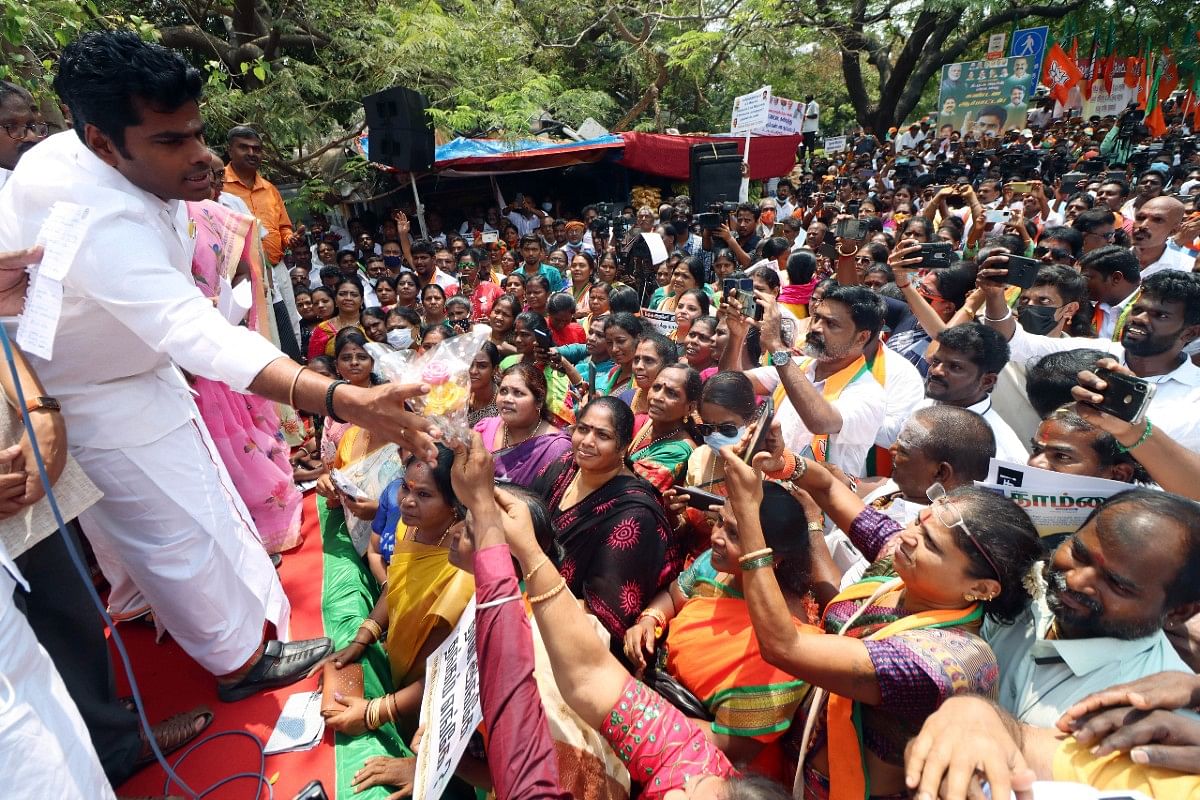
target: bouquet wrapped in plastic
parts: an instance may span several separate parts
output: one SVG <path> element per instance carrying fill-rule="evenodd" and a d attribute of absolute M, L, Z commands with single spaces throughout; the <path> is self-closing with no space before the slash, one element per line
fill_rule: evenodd
<path fill-rule="evenodd" d="M 389 382 L 404 384 L 423 383 L 430 387 L 429 393 L 408 402 L 413 411 L 429 419 L 442 433 L 444 442 L 469 441 L 470 427 L 467 423 L 470 394 L 469 368 L 484 342 L 488 340 L 490 330 L 487 326 L 477 325 L 471 331 L 442 341 L 422 354 L 412 350 L 395 351 L 377 343 L 369 343 L 366 348 L 375 362 L 375 372 Z"/>

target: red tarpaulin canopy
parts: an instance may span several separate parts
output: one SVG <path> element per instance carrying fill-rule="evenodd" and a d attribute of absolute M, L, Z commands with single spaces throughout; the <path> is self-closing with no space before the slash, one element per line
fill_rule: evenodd
<path fill-rule="evenodd" d="M 739 153 L 743 153 L 745 137 L 724 137 L 693 135 L 677 135 L 631 132 L 620 133 L 625 143 L 624 152 L 618 163 L 630 169 L 678 180 L 689 180 L 689 147 L 699 143 L 737 141 Z M 798 134 L 787 136 L 753 136 L 750 149 L 749 178 L 759 180 L 790 174 L 796 162 L 796 153 L 802 138 Z"/>

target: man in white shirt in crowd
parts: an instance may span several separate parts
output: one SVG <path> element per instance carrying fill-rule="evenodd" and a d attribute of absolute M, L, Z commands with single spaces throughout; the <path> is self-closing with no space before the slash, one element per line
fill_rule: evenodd
<path fill-rule="evenodd" d="M 911 150 L 915 150 L 921 142 L 925 140 L 926 136 L 917 123 L 912 123 L 905 132 L 900 135 L 896 141 L 896 153 L 899 155 Z"/>
<path fill-rule="evenodd" d="M 73 203 L 87 208 L 86 240 L 61 278 L 61 310 L 57 324 L 37 331 L 52 338 L 53 358 L 29 357 L 48 391 L 57 397 L 71 435 L 70 452 L 105 496 L 80 517 L 111 587 L 110 606 L 130 614 L 149 610 L 187 653 L 218 679 L 218 695 L 228 702 L 299 680 L 330 651 L 328 638 L 286 643 L 290 603 L 204 427 L 180 370 L 227 382 L 232 388 L 356 422 L 390 439 L 410 443 L 426 460 L 434 457 L 425 419 L 404 410 L 402 402 L 420 389 L 387 385 L 364 390 L 301 368 L 260 335 L 226 322 L 190 279 L 194 225 L 182 200 L 203 201 L 210 193 L 210 164 L 198 106 L 204 80 L 179 54 L 123 31 L 85 34 L 63 50 L 54 87 L 71 112 L 75 130 L 55 135 L 27 154 L 0 194 L 0 251 L 31 247 L 55 203 Z M 0 296 L 0 312 L 20 311 L 25 293 L 23 275 Z M 35 280 L 51 280 L 34 268 Z M 264 635 L 273 628 L 280 640 Z"/>
<path fill-rule="evenodd" d="M 798 358 L 784 345 L 780 332 L 780 309 L 768 292 L 755 292 L 765 314 L 759 330 L 764 352 L 768 353 L 772 365 L 747 371 L 757 395 L 775 395 L 776 415 L 786 447 L 798 454 L 837 466 L 850 475 L 862 475 L 867 456 L 886 413 L 886 395 L 867 364 L 863 351 L 877 339 L 886 313 L 882 299 L 867 288 L 856 286 L 837 286 L 829 289 L 811 315 L 811 325 L 804 347 L 807 358 Z M 722 307 L 731 333 L 720 368 L 733 370 L 748 330 L 748 322 L 726 303 Z"/>
<path fill-rule="evenodd" d="M 519 235 L 524 236 L 536 232 L 540 226 L 541 218 L 547 215 L 537 207 L 535 200 L 532 196 L 520 195 L 515 204 L 505 209 L 507 219 L 517 228 Z"/>
<path fill-rule="evenodd" d="M 1096 304 L 1093 321 L 1098 337 L 1112 341 L 1119 341 L 1131 312 L 1130 306 L 1136 296 L 1141 279 L 1141 269 L 1133 250 L 1111 244 L 1087 253 L 1078 264 L 1082 276 L 1087 280 L 1089 297 Z"/>
<path fill-rule="evenodd" d="M 1156 385 L 1156 391 L 1150 402 L 1148 414 L 1152 424 L 1189 449 L 1200 450 L 1200 416 L 1195 412 L 1200 405 L 1200 370 L 1184 353 L 1185 348 L 1200 336 L 1200 274 L 1175 270 L 1165 270 L 1147 278 L 1134 298 L 1119 343 L 1104 339 L 1077 337 L 1049 337 L 1030 334 L 1016 323 L 1004 298 L 1006 254 L 988 256 L 981 266 L 978 284 L 985 294 L 985 323 L 1008 339 L 1012 360 L 1027 362 L 1052 352 L 1080 349 L 1095 349 L 1110 353 L 1123 362 L 1135 375 Z M 1095 251 L 1084 258 L 1084 262 L 1101 252 Z"/>
<path fill-rule="evenodd" d="M 1171 247 L 1168 242 L 1180 229 L 1186 213 L 1185 206 L 1176 197 L 1160 196 L 1147 201 L 1135 213 L 1132 234 L 1133 243 L 1132 248 L 1141 266 L 1141 275 L 1144 280 L 1160 271 L 1168 269 L 1191 271 L 1194 260 L 1181 250 Z"/>
<path fill-rule="evenodd" d="M 22 155 L 47 136 L 48 128 L 42 119 L 32 95 L 23 88 L 9 82 L 0 80 L 0 189 L 4 185 Z"/>

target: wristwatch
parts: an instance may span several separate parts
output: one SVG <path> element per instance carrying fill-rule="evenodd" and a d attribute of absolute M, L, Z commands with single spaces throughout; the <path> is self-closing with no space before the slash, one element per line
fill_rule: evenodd
<path fill-rule="evenodd" d="M 778 351 L 773 351 L 770 355 L 770 361 L 771 365 L 777 367 L 782 367 L 790 363 L 792 357 L 790 351 L 786 350 L 780 350 Z"/>
<path fill-rule="evenodd" d="M 41 396 L 30 399 L 27 403 L 26 410 L 31 413 L 38 410 L 44 410 L 56 412 L 61 412 L 61 407 L 59 402 L 56 398 L 47 396 Z"/>

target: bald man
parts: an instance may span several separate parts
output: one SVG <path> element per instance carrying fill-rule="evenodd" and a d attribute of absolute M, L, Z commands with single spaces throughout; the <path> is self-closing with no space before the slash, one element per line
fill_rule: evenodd
<path fill-rule="evenodd" d="M 1133 240 L 1132 251 L 1138 258 L 1143 279 L 1163 270 L 1172 269 L 1191 271 L 1194 260 L 1184 252 L 1169 245 L 1170 238 L 1179 230 L 1185 215 L 1185 207 L 1178 199 L 1168 196 L 1158 196 L 1142 204 L 1135 214 L 1132 235 Z"/>

